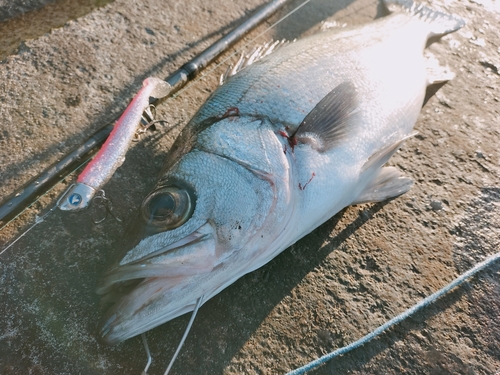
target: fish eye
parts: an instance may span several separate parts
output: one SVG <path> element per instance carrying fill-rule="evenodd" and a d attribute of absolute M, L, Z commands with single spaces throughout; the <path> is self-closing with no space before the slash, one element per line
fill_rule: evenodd
<path fill-rule="evenodd" d="M 191 217 L 194 210 L 194 201 L 192 192 L 187 189 L 182 189 L 175 186 L 170 186 L 161 188 L 153 192 L 143 201 L 141 209 L 143 217 L 147 224 L 166 230 L 177 228 L 183 224 Z"/>

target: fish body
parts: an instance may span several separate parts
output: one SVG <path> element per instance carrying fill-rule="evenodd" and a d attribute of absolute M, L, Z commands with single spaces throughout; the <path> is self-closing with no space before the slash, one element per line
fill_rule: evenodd
<path fill-rule="evenodd" d="M 405 193 L 413 184 L 393 167 L 382 167 L 411 133 L 424 101 L 427 86 L 449 77 L 429 76 L 423 52 L 430 39 L 457 30 L 464 22 L 453 17 L 402 0 L 397 3 L 386 3 L 395 13 L 362 27 L 323 32 L 289 44 L 238 72 L 216 90 L 184 129 L 168 153 L 166 164 L 155 189 L 145 198 L 137 224 L 138 238 L 133 246 L 105 277 L 98 293 L 109 294 L 124 283 L 134 283 L 132 291 L 117 302 L 103 320 L 101 335 L 105 342 L 116 343 L 141 333 L 192 310 L 200 297 L 206 301 L 245 274 L 260 267 L 348 205 L 383 200 Z"/>

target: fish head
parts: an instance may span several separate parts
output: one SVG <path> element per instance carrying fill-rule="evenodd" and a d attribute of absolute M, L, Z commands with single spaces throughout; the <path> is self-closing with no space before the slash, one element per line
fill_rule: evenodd
<path fill-rule="evenodd" d="M 201 296 L 204 302 L 246 273 L 252 270 L 251 264 L 257 259 L 265 241 L 272 235 L 275 228 L 269 225 L 269 215 L 276 199 L 271 183 L 250 167 L 212 150 L 194 149 L 187 153 L 161 178 L 156 187 L 144 200 L 134 226 L 139 235 L 122 258 L 105 276 L 98 290 L 99 294 L 114 300 L 119 293 L 123 294 L 105 316 L 102 322 L 100 336 L 105 343 L 114 344 L 139 334 L 192 310 Z"/>

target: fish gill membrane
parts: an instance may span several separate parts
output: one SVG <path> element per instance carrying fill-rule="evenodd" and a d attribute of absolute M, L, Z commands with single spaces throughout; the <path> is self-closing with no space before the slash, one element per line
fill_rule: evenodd
<path fill-rule="evenodd" d="M 212 95 L 182 131 L 167 155 L 165 166 L 154 189 L 144 200 L 134 226 L 135 237 L 124 251 L 125 255 L 106 274 L 98 290 L 105 300 L 115 300 L 126 286 L 130 291 L 120 297 L 104 316 L 100 326 L 100 339 L 109 344 L 115 344 L 142 333 L 194 309 L 200 298 L 205 302 L 244 275 L 262 266 L 348 205 L 382 201 L 403 194 L 411 188 L 412 182 L 395 168 L 383 166 L 411 134 L 430 85 L 441 84 L 451 77 L 444 69 L 441 78 L 434 67 L 429 77 L 423 51 L 429 43 L 464 26 L 464 21 L 406 0 L 385 2 L 391 14 L 361 27 L 329 30 L 285 45 L 230 77 Z"/>

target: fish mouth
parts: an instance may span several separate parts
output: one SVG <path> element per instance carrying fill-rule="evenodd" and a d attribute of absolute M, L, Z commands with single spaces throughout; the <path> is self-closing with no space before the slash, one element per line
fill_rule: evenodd
<path fill-rule="evenodd" d="M 105 275 L 97 291 L 102 297 L 102 302 L 115 302 L 105 315 L 100 325 L 100 339 L 107 344 L 115 344 L 142 333 L 183 314 L 193 310 L 199 297 L 211 292 L 204 282 L 216 266 L 216 238 L 214 229 L 210 224 L 206 223 L 192 233 L 167 245 L 157 246 L 140 258 L 130 261 L 130 254 L 140 247 L 145 248 L 161 242 L 154 238 L 146 238 L 127 254 L 122 260 Z"/>

